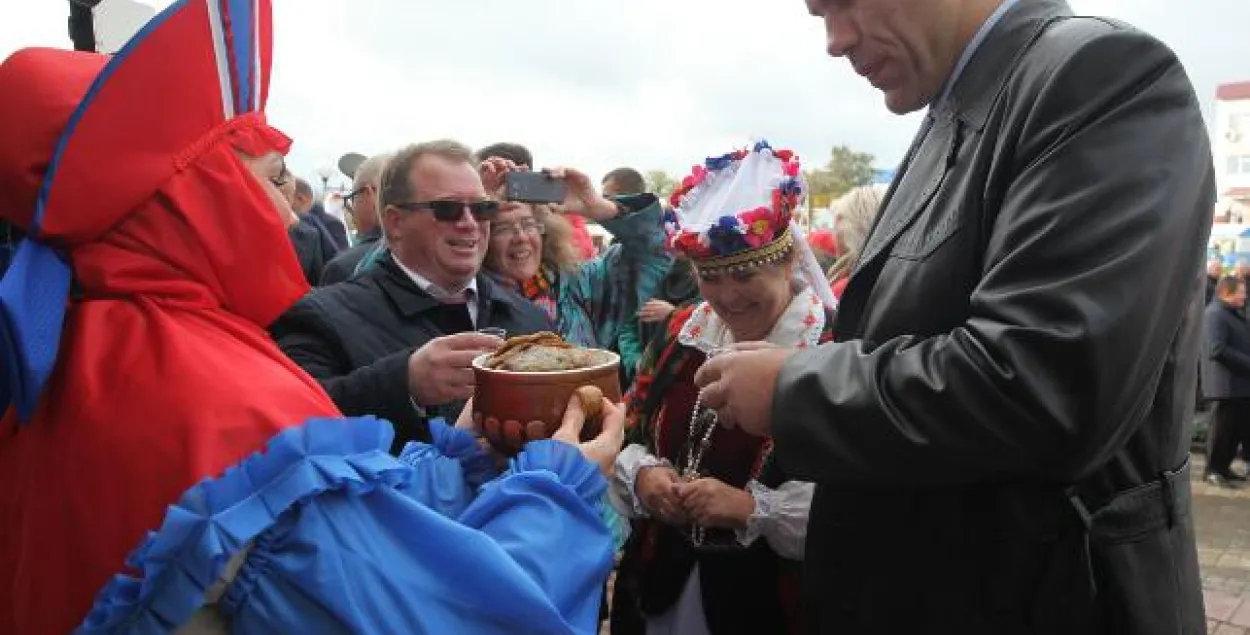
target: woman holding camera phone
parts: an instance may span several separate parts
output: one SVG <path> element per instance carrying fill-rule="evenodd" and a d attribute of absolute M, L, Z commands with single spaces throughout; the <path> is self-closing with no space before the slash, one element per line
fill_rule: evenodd
<path fill-rule="evenodd" d="M 493 276 L 544 310 L 565 340 L 586 347 L 615 349 L 620 330 L 650 297 L 668 269 L 671 259 L 666 250 L 660 221 L 663 208 L 652 193 L 605 198 L 596 192 L 589 177 L 576 169 L 556 167 L 544 171 L 548 177 L 564 185 L 564 200 L 534 201 L 508 200 L 507 187 L 500 187 L 501 212 L 492 223 L 485 267 Z M 571 227 L 563 214 L 575 214 L 598 224 L 614 236 L 614 242 L 599 257 L 579 263 L 571 239 Z M 506 170 L 517 177 L 532 180 L 537 176 L 507 162 L 489 160 L 483 163 L 484 182 L 501 181 L 494 172 Z"/>

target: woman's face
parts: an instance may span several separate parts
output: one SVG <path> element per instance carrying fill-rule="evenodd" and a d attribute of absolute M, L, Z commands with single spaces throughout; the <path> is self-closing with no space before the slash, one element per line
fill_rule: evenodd
<path fill-rule="evenodd" d="M 283 157 L 280 153 L 274 151 L 260 157 L 253 157 L 240 154 L 240 158 L 265 191 L 275 210 L 285 226 L 289 227 L 298 222 L 298 217 L 294 213 L 291 201 L 294 196 L 295 184 L 286 168 Z M 285 193 L 282 188 L 289 188 L 290 196 Z"/>
<path fill-rule="evenodd" d="M 720 318 L 724 320 L 738 342 L 759 341 L 765 339 L 792 299 L 793 263 L 781 265 L 771 265 L 739 272 L 707 272 L 696 269 L 700 293 Z"/>
<path fill-rule="evenodd" d="M 498 217 L 491 223 L 491 233 L 485 265 L 493 271 L 519 283 L 529 280 L 539 272 L 542 257 L 544 228 L 540 220 L 535 217 L 533 207 L 528 204 L 513 202 L 502 202 Z"/>

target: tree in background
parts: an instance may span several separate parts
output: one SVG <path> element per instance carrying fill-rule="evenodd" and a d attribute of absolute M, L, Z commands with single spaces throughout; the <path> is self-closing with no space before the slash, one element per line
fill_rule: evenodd
<path fill-rule="evenodd" d="M 847 146 L 839 145 L 832 148 L 830 160 L 824 168 L 813 169 L 805 172 L 808 188 L 808 200 L 809 208 L 826 208 L 833 201 L 853 188 L 870 184 L 873 178 L 873 154 L 857 152 Z"/>
<path fill-rule="evenodd" d="M 677 181 L 663 170 L 650 170 L 645 175 L 648 191 L 662 198 L 667 197 L 677 186 Z"/>

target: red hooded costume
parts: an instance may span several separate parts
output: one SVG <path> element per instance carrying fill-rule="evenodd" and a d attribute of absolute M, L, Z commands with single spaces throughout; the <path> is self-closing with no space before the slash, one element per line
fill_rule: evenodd
<path fill-rule="evenodd" d="M 339 416 L 322 388 L 282 354 L 263 328 L 308 291 L 285 230 L 265 190 L 235 152 L 256 156 L 289 147 L 289 140 L 265 124 L 263 114 L 271 50 L 269 0 L 181 0 L 159 15 L 115 57 L 35 48 L 18 51 L 0 66 L 0 217 L 30 234 L 0 288 L 0 367 L 6 374 L 0 446 L 0 633 L 61 635 L 82 621 L 96 594 L 184 491 L 262 447 L 278 431 L 312 416 Z M 57 269 L 68 264 L 76 287 L 70 299 Z"/>

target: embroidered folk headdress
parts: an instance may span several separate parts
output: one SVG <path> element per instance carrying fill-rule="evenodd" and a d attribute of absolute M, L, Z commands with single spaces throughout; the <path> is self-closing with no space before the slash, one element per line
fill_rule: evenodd
<path fill-rule="evenodd" d="M 669 249 L 691 259 L 701 271 L 743 271 L 780 261 L 793 251 L 798 255 L 800 268 L 812 288 L 831 309 L 836 305 L 828 283 L 794 217 L 803 200 L 804 186 L 799 159 L 789 150 L 772 148 L 766 141 L 760 141 L 750 150 L 743 149 L 707 159 L 695 167 L 670 197 L 671 209 L 663 216 Z"/>

